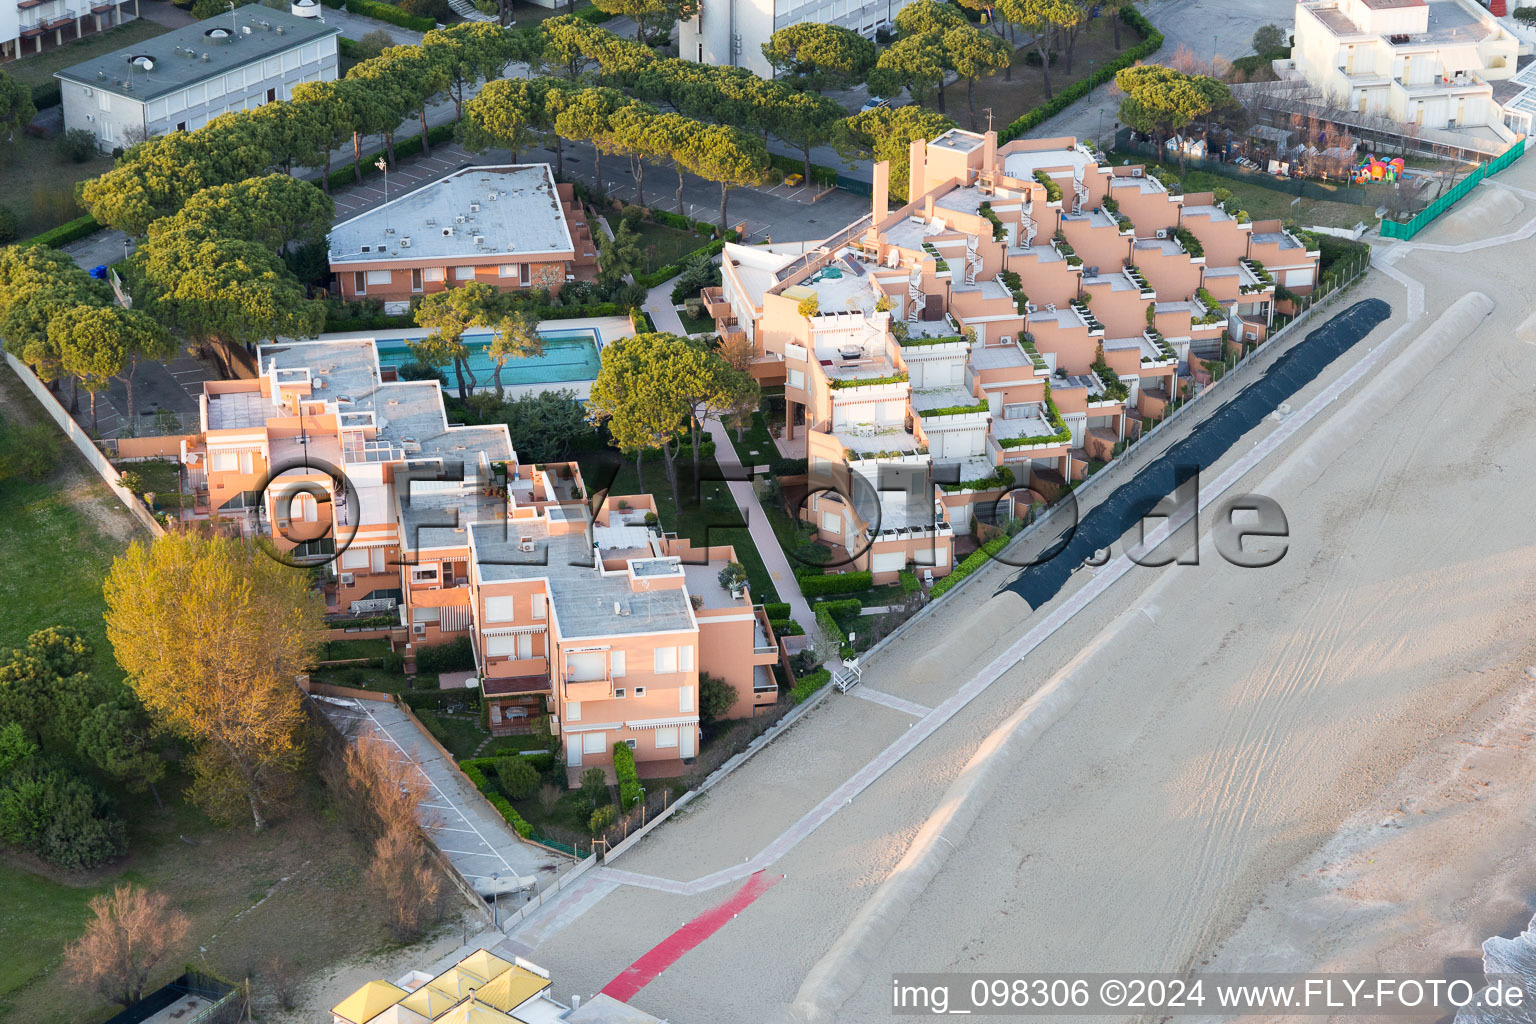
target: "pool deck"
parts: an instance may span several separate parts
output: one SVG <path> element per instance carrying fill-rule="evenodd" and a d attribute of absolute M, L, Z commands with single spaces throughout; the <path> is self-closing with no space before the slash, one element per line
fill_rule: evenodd
<path fill-rule="evenodd" d="M 595 330 L 600 340 L 600 348 L 617 339 L 633 336 L 634 332 L 629 318 L 624 316 L 549 320 L 538 323 L 538 330 L 554 333 L 564 331 Z M 424 337 L 432 333 L 429 329 L 419 328 L 326 333 L 319 336 L 319 340 L 341 340 L 362 339 L 391 341 L 396 340 L 412 340 Z M 509 398 L 555 390 L 572 390 L 580 400 L 589 397 L 592 380 L 580 380 L 505 386 L 503 390 Z M 487 384 L 476 389 L 481 392 L 495 390 Z M 467 333 L 481 333 L 483 329 L 476 328 Z"/>

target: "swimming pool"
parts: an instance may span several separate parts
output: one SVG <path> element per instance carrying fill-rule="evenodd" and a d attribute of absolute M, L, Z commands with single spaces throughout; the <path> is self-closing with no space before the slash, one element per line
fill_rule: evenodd
<path fill-rule="evenodd" d="M 600 344 L 598 332 L 590 327 L 539 331 L 546 349 L 542 356 L 508 360 L 500 373 L 503 386 L 559 383 L 594 380 L 600 368 Z M 470 353 L 468 363 L 479 387 L 491 387 L 495 364 L 488 354 L 492 334 L 465 334 L 463 340 Z M 376 339 L 375 344 L 381 365 L 399 365 L 410 362 L 413 358 L 406 340 L 398 339 Z M 452 363 L 438 366 L 452 387 L 456 380 Z"/>

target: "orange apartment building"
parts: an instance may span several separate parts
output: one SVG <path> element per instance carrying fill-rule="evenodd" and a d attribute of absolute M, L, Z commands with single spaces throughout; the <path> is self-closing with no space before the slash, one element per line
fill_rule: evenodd
<path fill-rule="evenodd" d="M 953 130 L 910 149 L 911 202 L 890 210 L 887 166 L 876 165 L 872 212 L 804 254 L 727 244 L 721 286 L 703 294 L 722 334 L 743 333 L 754 345 L 753 376 L 785 387 L 788 438 L 803 424 L 813 492 L 801 516 L 815 522 L 823 542 L 867 553 L 853 563 L 888 581 L 900 556 L 941 576 L 953 533 L 998 515 L 993 503 L 1010 485 L 1027 486 L 1047 501 L 1096 462 L 1113 459 L 1119 443 L 1163 416 L 1195 359 L 1222 356 L 1228 343 L 1262 343 L 1273 319 L 1277 286 L 1303 295 L 1315 285 L 1319 256 L 1276 222 L 1247 222 L 1214 204 L 1211 193 L 1175 195 L 1140 166 L 1112 166 L 1072 138 L 1017 140 L 999 148 L 995 134 Z M 904 532 L 931 527 L 932 538 Z"/>
<path fill-rule="evenodd" d="M 597 252 L 586 217 L 569 184 L 557 184 L 548 164 L 468 167 L 333 226 L 329 240 L 330 268 L 344 299 L 381 299 L 388 308 L 398 308 L 416 297 L 475 280 L 507 290 L 537 288 L 556 293 L 569 281 L 594 279 L 597 269 Z"/>
<path fill-rule="evenodd" d="M 716 577 L 736 556 L 730 546 L 698 549 L 643 522 L 655 505 L 648 495 L 605 498 L 594 511 L 574 495 L 587 493 L 576 464 L 520 465 L 504 425 L 451 426 L 435 382 L 399 382 L 368 339 L 271 345 L 259 348 L 260 378 L 205 383 L 201 435 L 181 452 L 202 514 L 269 541 L 300 565 L 330 565 L 327 599 L 334 612 L 395 614 L 411 648 L 469 637 L 492 732 L 526 731 L 539 714 L 565 739 L 567 764 L 576 776 L 584 767 L 611 765 L 613 743 L 629 742 L 643 775 L 676 775 L 696 755 L 699 741 L 698 693 L 701 673 L 721 678 L 738 693 L 729 717 L 748 717 L 776 700 L 779 651 L 766 616 L 745 587 L 728 593 Z"/>

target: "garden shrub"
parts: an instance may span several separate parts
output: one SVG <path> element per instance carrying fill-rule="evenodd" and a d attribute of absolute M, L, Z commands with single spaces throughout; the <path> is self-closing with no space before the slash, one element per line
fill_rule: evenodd
<path fill-rule="evenodd" d="M 617 809 L 611 804 L 607 804 L 594 809 L 589 819 L 589 830 L 594 836 L 615 824 L 617 817 Z"/>
<path fill-rule="evenodd" d="M 766 616 L 771 620 L 788 618 L 791 613 L 791 607 L 789 603 L 785 602 L 768 602 L 763 604 L 763 609 Z"/>
<path fill-rule="evenodd" d="M 418 672 L 427 673 L 437 673 L 472 670 L 475 666 L 473 650 L 467 634 L 448 642 L 418 647 L 416 651 L 416 661 Z"/>
<path fill-rule="evenodd" d="M 868 571 L 852 571 L 839 574 L 822 574 L 809 571 L 797 571 L 797 577 L 803 596 L 810 597 L 866 591 L 872 588 L 872 573 Z"/>
<path fill-rule="evenodd" d="M 930 597 L 935 599 L 941 596 L 967 576 L 974 572 L 1005 547 L 1011 538 L 1007 536 L 999 536 L 983 545 L 960 563 L 950 574 L 935 581 L 930 591 Z"/>
<path fill-rule="evenodd" d="M 621 741 L 615 743 L 613 750 L 615 770 L 618 779 L 620 804 L 624 811 L 628 811 L 640 801 L 642 787 L 638 776 L 633 752 L 627 744 Z"/>
<path fill-rule="evenodd" d="M 496 759 L 497 778 L 503 792 L 514 801 L 530 798 L 541 784 L 541 776 L 538 768 L 519 755 L 515 755 Z"/>
<path fill-rule="evenodd" d="M 797 704 L 802 703 L 830 681 L 831 675 L 829 670 L 822 668 L 806 674 L 800 677 L 795 686 L 790 692 L 790 699 Z"/>

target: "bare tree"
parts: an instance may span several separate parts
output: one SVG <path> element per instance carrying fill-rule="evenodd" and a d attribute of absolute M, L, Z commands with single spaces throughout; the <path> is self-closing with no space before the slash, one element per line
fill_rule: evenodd
<path fill-rule="evenodd" d="M 168 896 L 127 884 L 118 886 L 111 895 L 99 894 L 88 902 L 94 918 L 88 922 L 83 936 L 65 950 L 65 971 L 76 984 L 127 1008 L 140 999 L 153 969 L 183 942 L 190 931 L 190 921 L 184 913 L 171 908 Z"/>
<path fill-rule="evenodd" d="M 332 758 L 321 768 L 324 781 L 341 805 L 342 811 L 354 829 L 374 838 L 396 831 L 419 834 L 418 809 L 427 794 L 427 784 L 421 772 L 414 764 L 399 756 L 390 741 L 380 738 L 371 728 L 358 735 L 340 758 Z"/>
<path fill-rule="evenodd" d="M 299 976 L 291 961 L 279 955 L 273 955 L 261 973 L 266 986 L 281 1009 L 285 1011 L 292 1011 L 297 1004 L 297 999 Z"/>
<path fill-rule="evenodd" d="M 402 942 L 414 941 L 437 917 L 443 888 L 441 875 L 428 859 L 424 840 L 420 835 L 396 829 L 385 833 L 375 844 L 374 858 L 366 873 L 367 881 L 382 900 L 387 914 L 387 925 L 393 937 Z"/>

